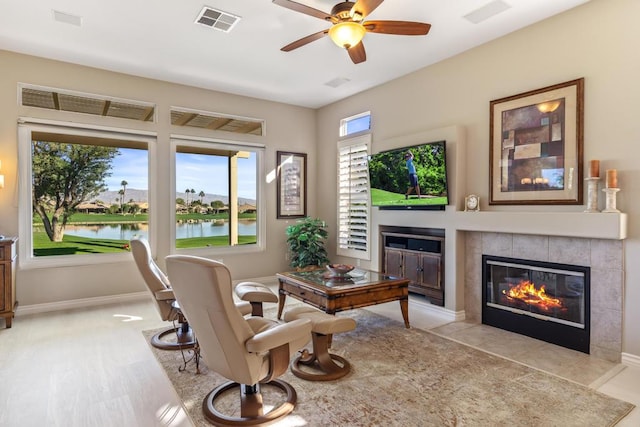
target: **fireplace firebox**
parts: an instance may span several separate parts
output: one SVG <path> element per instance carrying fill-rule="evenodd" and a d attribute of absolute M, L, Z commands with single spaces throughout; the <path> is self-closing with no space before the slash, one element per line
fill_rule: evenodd
<path fill-rule="evenodd" d="M 482 323 L 528 336 L 589 354 L 590 338 L 590 267 L 482 255 L 483 290 Z"/>

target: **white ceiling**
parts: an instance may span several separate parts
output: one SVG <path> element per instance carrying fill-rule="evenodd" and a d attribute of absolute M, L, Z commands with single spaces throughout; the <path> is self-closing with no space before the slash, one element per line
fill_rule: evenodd
<path fill-rule="evenodd" d="M 269 0 L 160 0 L 116 0 L 98 1 L 76 0 L 5 0 L 0 2 L 0 49 L 8 50 L 146 77 L 313 108 L 318 108 L 424 67 L 584 3 L 590 0 L 501 0 L 511 8 L 476 25 L 463 17 L 493 0 L 386 0 L 368 16 L 373 20 L 404 20 L 431 23 L 432 27 L 428 36 L 401 36 L 368 33 L 363 40 L 367 55 L 366 62 L 356 65 L 351 62 L 346 51 L 338 47 L 327 37 L 287 53 L 280 51 L 281 47 L 312 33 L 328 28 L 330 23 L 275 5 Z M 230 34 L 194 23 L 204 5 L 242 17 Z M 329 13 L 338 0 L 297 0 L 306 5 Z M 82 18 L 80 26 L 54 20 L 54 10 Z M 335 79 L 349 79 L 346 83 L 335 88 L 325 85 Z"/>

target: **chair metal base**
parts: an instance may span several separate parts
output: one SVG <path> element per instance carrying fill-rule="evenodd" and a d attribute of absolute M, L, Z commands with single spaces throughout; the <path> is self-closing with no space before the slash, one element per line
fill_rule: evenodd
<path fill-rule="evenodd" d="M 187 324 L 184 323 L 177 327 L 171 327 L 154 335 L 151 339 L 151 345 L 156 348 L 164 350 L 181 350 L 193 348 L 195 346 L 196 342 L 195 336 L 192 330 Z M 173 334 L 176 338 L 176 341 L 164 339 Z"/>
<path fill-rule="evenodd" d="M 211 391 L 204 399 L 202 407 L 205 418 L 210 422 L 217 426 L 246 426 L 265 425 L 276 421 L 292 412 L 295 406 L 297 399 L 297 395 L 294 388 L 285 381 L 275 379 L 265 384 L 277 387 L 287 394 L 286 399 L 280 406 L 273 409 L 266 414 L 263 413 L 263 404 L 262 395 L 260 391 L 260 384 L 252 385 L 242 385 L 235 382 L 229 382 L 225 383 Z M 240 405 L 241 411 L 240 417 L 233 417 L 223 414 L 215 408 L 215 399 L 227 391 L 235 387 L 239 387 L 241 403 Z"/>

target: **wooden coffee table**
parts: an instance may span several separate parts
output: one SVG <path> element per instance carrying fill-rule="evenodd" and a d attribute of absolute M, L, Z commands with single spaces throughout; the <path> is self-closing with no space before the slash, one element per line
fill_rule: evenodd
<path fill-rule="evenodd" d="M 317 308 L 329 314 L 394 301 L 399 301 L 406 329 L 410 327 L 408 313 L 408 289 L 409 279 L 389 276 L 376 272 L 357 268 L 350 273 L 344 278 L 330 278 L 328 271 L 323 269 L 301 272 L 285 272 L 276 274 L 279 280 L 279 304 L 277 318 L 280 319 L 284 308 L 286 297 L 291 296 Z"/>

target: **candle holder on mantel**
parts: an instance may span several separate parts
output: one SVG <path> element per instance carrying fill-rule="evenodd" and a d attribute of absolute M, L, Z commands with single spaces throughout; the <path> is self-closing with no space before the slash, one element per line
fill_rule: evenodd
<path fill-rule="evenodd" d="M 598 208 L 598 182 L 601 178 L 597 177 L 589 177 L 584 179 L 587 181 L 588 188 L 587 197 L 587 209 L 583 212 L 590 213 L 595 213 L 599 212 Z"/>
<path fill-rule="evenodd" d="M 606 195 L 606 208 L 601 212 L 608 213 L 618 213 L 621 211 L 616 208 L 616 193 L 621 190 L 618 188 L 604 188 L 603 191 Z"/>

